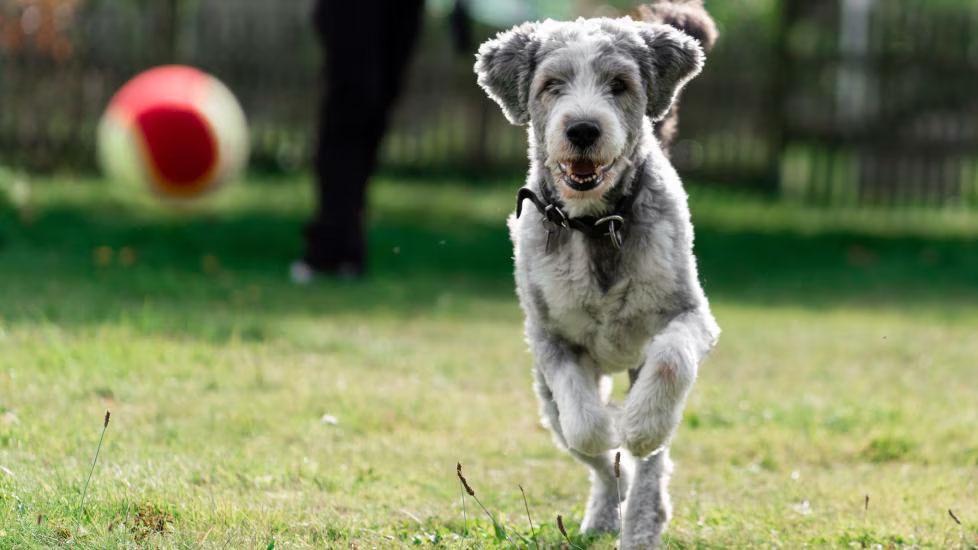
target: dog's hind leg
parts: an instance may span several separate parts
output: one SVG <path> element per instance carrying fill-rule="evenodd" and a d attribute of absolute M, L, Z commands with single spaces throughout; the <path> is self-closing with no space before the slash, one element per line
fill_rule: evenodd
<path fill-rule="evenodd" d="M 643 459 L 636 459 L 631 489 L 628 495 L 620 546 L 620 550 L 643 550 L 657 548 L 662 534 L 671 514 L 671 507 L 668 492 L 668 483 L 672 468 L 668 453 L 668 448 L 664 449 Z"/>
<path fill-rule="evenodd" d="M 621 479 L 617 479 L 614 474 L 614 458 L 613 453 L 595 456 L 584 455 L 574 451 L 570 451 L 575 458 L 590 468 L 591 489 L 585 514 L 581 527 L 582 532 L 618 532 L 620 528 L 621 503 L 627 494 L 628 488 L 625 472 L 621 471 Z"/>

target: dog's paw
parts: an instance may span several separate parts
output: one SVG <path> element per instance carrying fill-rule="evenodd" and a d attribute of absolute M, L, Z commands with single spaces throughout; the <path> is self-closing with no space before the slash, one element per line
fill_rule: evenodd
<path fill-rule="evenodd" d="M 621 550 L 653 550 L 661 548 L 661 534 L 655 533 L 649 533 L 638 535 L 627 535 L 620 537 L 617 542 L 616 547 Z"/>
<path fill-rule="evenodd" d="M 592 500 L 588 503 L 588 507 L 580 528 L 581 532 L 588 533 L 617 533 L 620 529 L 619 501 L 617 496 L 607 497 L 599 501 Z"/>
<path fill-rule="evenodd" d="M 567 445 L 571 449 L 586 455 L 593 456 L 599 455 L 620 446 L 621 440 L 612 417 L 606 409 L 598 407 L 583 407 L 570 410 L 560 410 L 560 418 L 561 430 Z"/>

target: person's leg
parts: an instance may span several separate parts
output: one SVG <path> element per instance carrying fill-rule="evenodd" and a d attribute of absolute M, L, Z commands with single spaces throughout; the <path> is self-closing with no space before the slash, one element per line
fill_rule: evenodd
<path fill-rule="evenodd" d="M 317 202 L 314 217 L 305 229 L 306 247 L 304 262 L 317 271 L 358 273 L 362 270 L 364 250 L 362 228 L 363 194 L 368 167 L 364 161 L 363 149 L 369 144 L 367 120 L 377 109 L 380 101 L 378 94 L 381 76 L 382 47 L 378 42 L 375 21 L 382 10 L 375 2 L 347 2 L 340 0 L 318 0 L 314 16 L 316 29 L 320 37 L 325 57 L 323 69 L 324 89 L 320 106 L 314 162 L 317 188 Z"/>
<path fill-rule="evenodd" d="M 422 4 L 419 0 L 382 2 L 319 0 L 316 12 L 316 27 L 322 38 L 326 54 L 324 76 L 327 82 L 320 114 L 317 150 L 315 161 L 318 196 L 318 204 L 314 218 L 306 227 L 306 253 L 303 261 L 313 270 L 355 275 L 363 270 L 365 257 L 364 218 L 366 186 L 374 167 L 390 109 L 399 92 L 402 74 L 417 34 Z"/>
<path fill-rule="evenodd" d="M 384 39 L 385 43 L 385 79 L 384 88 L 387 93 L 384 98 L 388 115 L 402 88 L 405 73 L 421 30 L 424 0 L 390 0 L 390 4 L 386 10 Z"/>

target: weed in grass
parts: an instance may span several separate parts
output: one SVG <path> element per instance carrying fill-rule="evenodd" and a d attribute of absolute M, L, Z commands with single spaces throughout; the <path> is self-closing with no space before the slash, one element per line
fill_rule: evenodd
<path fill-rule="evenodd" d="M 466 483 L 462 477 L 462 484 L 460 496 L 463 518 L 463 536 L 468 536 L 468 531 L 467 514 L 465 500 L 466 487 Z M 459 461 L 457 464 L 457 472 L 460 477 L 461 475 L 461 466 Z"/>
<path fill-rule="evenodd" d="M 524 505 L 526 512 L 531 534 L 531 538 L 535 546 L 539 547 L 539 545 L 533 523 L 527 500 L 525 492 L 522 486 L 523 485 L 519 485 Z"/>
<path fill-rule="evenodd" d="M 477 503 L 489 518 L 493 525 L 495 535 L 498 540 L 508 540 L 515 545 L 509 537 L 503 526 L 497 521 L 495 517 L 483 504 L 479 499 L 474 491 L 462 473 L 462 465 L 458 461 L 456 470 L 457 476 L 465 490 Z"/>
<path fill-rule="evenodd" d="M 109 424 L 111 412 L 106 410 L 104 417 L 103 426 L 90 471 L 84 485 L 80 501 L 76 527 L 80 527 L 81 522 L 84 511 L 84 506 L 88 488 L 96 466 L 104 438 L 105 433 Z"/>
<path fill-rule="evenodd" d="M 621 495 L 621 488 L 620 484 L 621 472 L 620 466 L 621 462 L 621 452 L 617 451 L 615 456 L 614 467 L 614 473 L 616 480 L 616 486 L 618 499 L 617 504 L 619 519 L 619 530 L 624 533 L 624 527 L 622 509 L 621 504 L 622 500 Z"/>
<path fill-rule="evenodd" d="M 562 515 L 558 514 L 556 518 L 556 522 L 558 529 L 561 534 L 565 539 L 570 547 L 579 550 L 584 550 L 580 548 L 580 547 L 573 543 L 564 525 Z"/>

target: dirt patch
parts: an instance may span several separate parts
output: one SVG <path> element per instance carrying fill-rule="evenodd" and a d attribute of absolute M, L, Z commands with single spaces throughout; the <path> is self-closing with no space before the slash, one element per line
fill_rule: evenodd
<path fill-rule="evenodd" d="M 155 534 L 166 535 L 172 528 L 174 520 L 173 514 L 153 504 L 142 504 L 137 509 L 133 517 L 132 524 L 133 533 L 137 541 L 141 541 Z"/>

